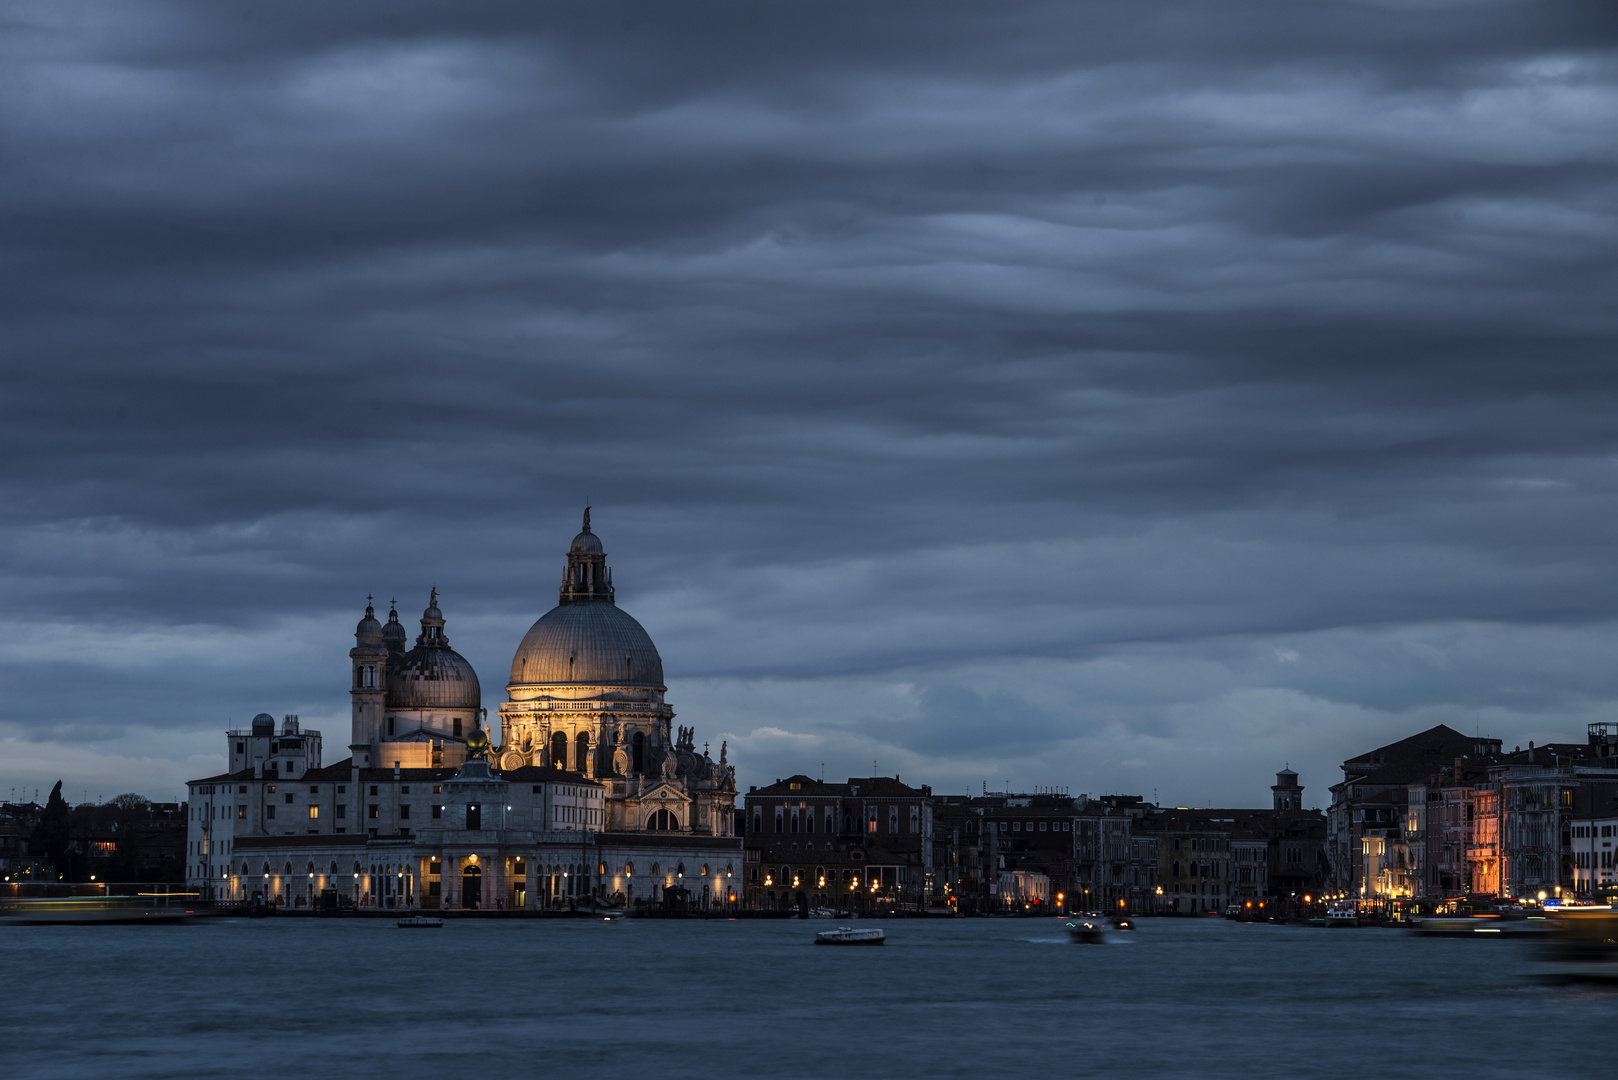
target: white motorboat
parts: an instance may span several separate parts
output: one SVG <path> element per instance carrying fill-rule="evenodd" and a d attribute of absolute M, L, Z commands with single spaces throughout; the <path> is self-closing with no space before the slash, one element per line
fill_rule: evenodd
<path fill-rule="evenodd" d="M 846 927 L 816 933 L 815 940 L 816 945 L 884 945 L 885 933 L 882 929 L 871 929 L 863 930 Z"/>
<path fill-rule="evenodd" d="M 441 928 L 444 924 L 441 918 L 422 915 L 401 917 L 397 922 L 398 928 Z"/>

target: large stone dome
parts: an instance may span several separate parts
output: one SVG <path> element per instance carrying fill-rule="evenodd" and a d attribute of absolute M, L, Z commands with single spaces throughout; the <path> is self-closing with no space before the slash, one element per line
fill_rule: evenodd
<path fill-rule="evenodd" d="M 660 656 L 646 631 L 634 618 L 608 600 L 559 605 L 536 621 L 522 640 L 513 659 L 510 682 L 514 684 L 601 684 L 663 686 L 663 671 Z"/>

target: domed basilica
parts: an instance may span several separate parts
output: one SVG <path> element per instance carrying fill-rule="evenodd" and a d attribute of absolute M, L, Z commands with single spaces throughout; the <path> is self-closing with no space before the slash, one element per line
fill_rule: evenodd
<path fill-rule="evenodd" d="M 557 604 L 528 629 L 513 658 L 495 747 L 476 671 L 452 646 L 434 588 L 412 648 L 395 608 L 384 625 L 368 605 L 352 650 L 350 760 L 326 767 L 320 761 L 321 736 L 287 716 L 277 734 L 273 717 L 261 713 L 250 731 L 227 732 L 230 770 L 192 783 L 192 872 L 187 876 L 206 891 L 296 905 L 337 902 L 388 907 L 546 907 L 679 901 L 705 906 L 728 902 L 741 851 L 734 830 L 735 772 L 722 745 L 717 759 L 696 745 L 693 728 L 673 728 L 660 655 L 643 626 L 617 606 L 611 571 L 586 509 L 582 531 L 570 543 Z"/>

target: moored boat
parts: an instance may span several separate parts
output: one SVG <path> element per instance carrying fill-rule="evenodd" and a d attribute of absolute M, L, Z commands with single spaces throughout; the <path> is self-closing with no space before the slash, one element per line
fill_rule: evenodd
<path fill-rule="evenodd" d="M 855 929 L 847 927 L 843 927 L 833 930 L 823 931 L 816 934 L 815 945 L 883 945 L 885 941 L 885 932 L 880 929 Z"/>
<path fill-rule="evenodd" d="M 1335 903 L 1328 907 L 1325 922 L 1327 928 L 1359 927 L 1360 922 L 1356 909 L 1352 902 Z"/>
<path fill-rule="evenodd" d="M 398 928 L 441 928 L 444 924 L 442 918 L 420 915 L 401 917 L 397 922 Z"/>

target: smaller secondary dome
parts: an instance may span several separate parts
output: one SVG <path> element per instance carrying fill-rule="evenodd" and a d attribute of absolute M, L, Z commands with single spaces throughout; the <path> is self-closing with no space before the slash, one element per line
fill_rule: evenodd
<path fill-rule="evenodd" d="M 381 635 L 383 630 L 382 624 L 375 617 L 374 608 L 368 603 L 364 616 L 356 626 L 356 636 L 369 635 Z"/>
<path fill-rule="evenodd" d="M 413 649 L 402 655 L 393 653 L 389 660 L 386 708 L 390 710 L 478 710 L 481 706 L 481 690 L 475 671 L 467 660 L 450 648 L 442 615 L 438 608 L 435 588 L 421 620 L 422 630 Z"/>
<path fill-rule="evenodd" d="M 264 734 L 273 736 L 275 722 L 274 717 L 267 713 L 259 713 L 252 719 L 252 730 L 255 735 Z"/>
<path fill-rule="evenodd" d="M 465 658 L 447 647 L 417 646 L 389 666 L 386 706 L 389 710 L 475 710 L 481 707 L 480 684 L 473 668 Z"/>

